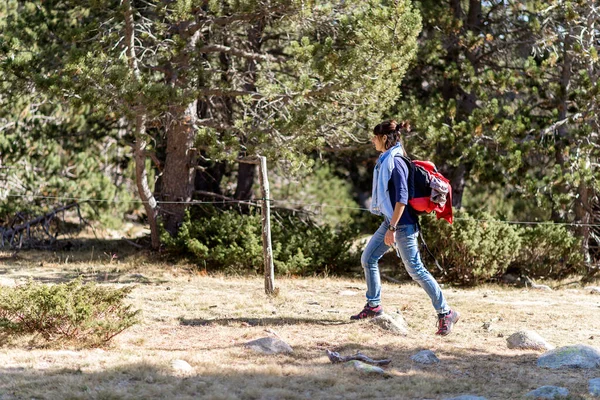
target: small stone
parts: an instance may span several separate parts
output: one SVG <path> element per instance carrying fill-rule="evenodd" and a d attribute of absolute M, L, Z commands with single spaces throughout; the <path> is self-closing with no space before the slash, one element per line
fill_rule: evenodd
<path fill-rule="evenodd" d="M 555 347 L 547 343 L 545 339 L 535 332 L 527 330 L 523 330 L 517 332 L 513 334 L 507 338 L 507 344 L 508 348 L 513 349 L 520 349 L 543 350 L 551 350 Z"/>
<path fill-rule="evenodd" d="M 391 332 L 398 335 L 407 336 L 408 332 L 407 324 L 401 314 L 397 313 L 391 314 L 384 314 L 371 319 L 371 323 L 378 326 L 383 329 Z"/>
<path fill-rule="evenodd" d="M 245 346 L 251 350 L 265 354 L 290 353 L 294 352 L 290 345 L 286 343 L 279 339 L 270 337 L 265 337 L 263 338 L 257 339 L 246 343 Z"/>
<path fill-rule="evenodd" d="M 566 388 L 562 387 L 552 386 L 543 386 L 539 388 L 527 393 L 524 397 L 532 397 L 536 399 L 553 399 L 568 396 L 569 392 Z"/>
<path fill-rule="evenodd" d="M 596 287 L 590 286 L 583 289 L 590 291 L 588 292 L 591 294 L 600 294 L 600 287 Z"/>
<path fill-rule="evenodd" d="M 347 290 L 343 290 L 345 291 L 340 291 L 338 294 L 342 296 L 354 296 L 358 294 L 358 292 Z"/>
<path fill-rule="evenodd" d="M 345 365 L 351 366 L 358 371 L 370 374 L 377 374 L 387 376 L 388 374 L 386 371 L 379 367 L 370 365 L 360 361 L 356 360 L 353 360 L 346 362 Z"/>
<path fill-rule="evenodd" d="M 193 368 L 190 364 L 185 361 L 180 359 L 176 359 L 171 362 L 171 366 L 174 371 L 184 374 L 190 374 L 194 372 Z"/>
<path fill-rule="evenodd" d="M 433 351 L 429 350 L 422 350 L 415 354 L 416 355 L 411 356 L 411 360 L 418 363 L 423 364 L 432 364 L 439 363 L 440 361 Z"/>
<path fill-rule="evenodd" d="M 484 397 L 471 395 L 461 395 L 461 396 L 450 398 L 446 398 L 443 400 L 488 400 Z"/>
<path fill-rule="evenodd" d="M 545 353 L 538 358 L 537 365 L 540 367 L 555 369 L 562 368 L 577 368 L 592 369 L 600 367 L 600 351 L 599 351 L 593 347 L 579 344 L 581 345 L 574 345 L 558 348 Z"/>
<path fill-rule="evenodd" d="M 491 322 L 484 322 L 482 326 L 482 327 L 484 331 L 489 332 L 493 331 L 494 329 Z"/>
<path fill-rule="evenodd" d="M 600 378 L 594 378 L 589 381 L 589 394 L 595 397 L 600 397 Z"/>

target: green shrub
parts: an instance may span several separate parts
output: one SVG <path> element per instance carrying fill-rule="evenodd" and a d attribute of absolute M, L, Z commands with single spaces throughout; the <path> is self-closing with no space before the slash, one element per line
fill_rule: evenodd
<path fill-rule="evenodd" d="M 301 208 L 312 213 L 311 220 L 318 225 L 328 225 L 333 228 L 345 224 L 349 224 L 353 222 L 359 213 L 357 203 L 353 200 L 351 184 L 345 179 L 336 176 L 330 165 L 323 162 L 317 162 L 312 171 L 303 177 L 290 180 L 290 174 L 275 168 L 273 172 L 271 190 L 271 197 L 279 200 L 274 204 L 290 205 L 295 208 Z"/>
<path fill-rule="evenodd" d="M 552 224 L 545 224 L 528 227 L 524 227 L 520 231 L 522 242 L 522 249 L 513 264 L 524 274 L 530 277 L 562 278 L 569 274 L 576 273 L 582 273 L 586 271 L 581 250 L 580 240 L 571 233 L 565 226 Z"/>
<path fill-rule="evenodd" d="M 429 217 L 421 217 L 421 223 L 425 239 L 430 249 L 443 268 L 447 273 L 446 280 L 467 284 L 475 284 L 489 279 L 505 271 L 518 255 L 521 247 L 521 239 L 519 235 L 518 228 L 495 219 L 487 213 L 482 213 L 472 216 L 458 210 L 455 214 L 455 220 L 452 226 L 444 221 L 437 221 Z"/>
<path fill-rule="evenodd" d="M 241 214 L 235 210 L 222 211 L 211 207 L 205 207 L 187 213 L 183 224 L 175 238 L 163 234 L 163 242 L 172 253 L 185 253 L 202 268 L 232 272 L 259 272 L 263 270 L 262 231 L 260 211 L 255 209 L 250 210 L 249 214 Z M 344 227 L 339 232 L 327 225 L 319 225 L 295 215 L 273 215 L 271 224 L 274 265 L 278 273 L 305 275 L 312 274 L 345 272 L 351 267 L 359 264 L 359 256 L 349 251 L 352 241 L 356 234 L 352 228 Z"/>
<path fill-rule="evenodd" d="M 139 311 L 131 311 L 129 306 L 123 305 L 123 300 L 134 287 L 125 287 L 118 290 L 99 286 L 93 283 L 84 283 L 79 279 L 70 282 L 52 285 L 38 283 L 31 281 L 26 284 L 14 287 L 0 287 L 0 331 L 9 336 L 33 334 L 47 341 L 70 342 L 85 346 L 93 346 L 108 342 L 115 336 L 136 323 Z"/>

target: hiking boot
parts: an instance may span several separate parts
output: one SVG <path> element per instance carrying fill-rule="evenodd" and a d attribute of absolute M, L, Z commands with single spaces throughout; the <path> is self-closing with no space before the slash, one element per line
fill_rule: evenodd
<path fill-rule="evenodd" d="M 383 313 L 383 309 L 381 305 L 378 305 L 374 307 L 372 307 L 367 303 L 363 309 L 362 311 L 357 314 L 350 317 L 351 320 L 358 320 L 362 319 L 371 318 L 382 315 Z"/>
<path fill-rule="evenodd" d="M 442 315 L 443 314 L 438 314 L 438 331 L 435 333 L 438 335 L 445 336 L 451 333 L 451 331 L 454 325 L 460 319 L 460 314 L 456 311 L 452 310 L 446 314 Z"/>

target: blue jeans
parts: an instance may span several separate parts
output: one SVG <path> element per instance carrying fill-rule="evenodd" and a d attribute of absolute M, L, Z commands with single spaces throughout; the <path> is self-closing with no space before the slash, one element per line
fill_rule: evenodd
<path fill-rule="evenodd" d="M 422 263 L 418 245 L 418 228 L 416 224 L 399 225 L 395 235 L 396 241 L 395 245 L 397 254 L 402 260 L 407 271 L 411 277 L 415 281 L 423 288 L 430 298 L 434 308 L 438 314 L 450 311 L 439 285 Z M 381 283 L 378 262 L 389 248 L 384 242 L 384 238 L 389 226 L 389 222 L 386 218 L 367 244 L 361 258 L 361 263 L 364 269 L 367 286 L 366 298 L 370 306 L 375 306 L 381 304 Z"/>

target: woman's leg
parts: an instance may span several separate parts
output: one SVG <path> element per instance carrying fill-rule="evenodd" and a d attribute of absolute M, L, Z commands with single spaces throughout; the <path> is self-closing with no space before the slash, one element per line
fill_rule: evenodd
<path fill-rule="evenodd" d="M 421 260 L 418 244 L 418 229 L 417 225 L 400 225 L 396 233 L 396 237 L 397 251 L 403 262 L 407 271 L 413 280 L 414 280 L 424 289 L 431 299 L 433 306 L 438 314 L 445 314 L 449 312 L 450 308 L 447 304 L 440 287 L 434 278 L 424 266 Z"/>
<path fill-rule="evenodd" d="M 384 237 L 389 225 L 388 221 L 384 221 L 369 241 L 362 254 L 361 263 L 364 270 L 367 287 L 366 297 L 370 307 L 375 307 L 381 303 L 381 285 L 380 274 L 378 266 L 378 261 L 390 247 L 384 244 Z"/>

